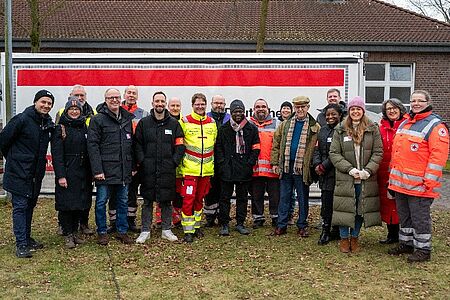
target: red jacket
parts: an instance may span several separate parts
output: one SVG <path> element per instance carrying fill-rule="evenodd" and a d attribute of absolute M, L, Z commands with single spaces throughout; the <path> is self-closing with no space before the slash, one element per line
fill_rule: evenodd
<path fill-rule="evenodd" d="M 395 199 L 388 199 L 387 194 L 387 189 L 389 177 L 389 166 L 391 159 L 392 147 L 394 136 L 400 124 L 405 120 L 407 115 L 399 120 L 394 122 L 392 128 L 389 120 L 383 119 L 380 122 L 380 132 L 383 144 L 383 157 L 378 170 L 377 174 L 378 178 L 378 182 L 380 203 L 380 212 L 382 221 L 388 224 L 399 224 L 399 219 L 396 208 Z"/>
<path fill-rule="evenodd" d="M 438 198 L 440 194 L 438 190 L 441 186 L 442 171 L 448 158 L 449 148 L 449 140 L 448 129 L 438 116 L 429 111 L 417 114 L 413 117 L 409 118 L 400 125 L 394 138 L 390 168 L 389 188 L 397 192 L 412 196 L 432 198 Z"/>
<path fill-rule="evenodd" d="M 261 176 L 263 177 L 278 178 L 280 177 L 272 171 L 272 166 L 270 163 L 270 156 L 273 140 L 273 136 L 276 128 L 278 124 L 278 120 L 273 118 L 269 115 L 263 123 L 259 123 L 255 118 L 251 117 L 250 119 L 253 124 L 255 124 L 258 129 L 259 136 L 260 142 L 260 152 L 257 163 L 253 168 L 253 177 L 257 177 Z"/>

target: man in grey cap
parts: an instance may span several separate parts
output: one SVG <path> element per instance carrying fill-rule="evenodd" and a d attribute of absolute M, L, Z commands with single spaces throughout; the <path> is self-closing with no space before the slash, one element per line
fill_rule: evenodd
<path fill-rule="evenodd" d="M 230 199 L 236 185 L 236 230 L 241 234 L 246 235 L 250 233 L 244 226 L 247 213 L 248 195 L 248 185 L 252 178 L 253 167 L 257 162 L 260 149 L 260 142 L 257 127 L 252 123 L 247 121 L 245 114 L 245 107 L 241 100 L 236 99 L 230 105 L 231 119 L 222 126 L 219 130 L 215 148 L 216 156 L 216 169 L 221 180 L 221 184 L 222 188 L 219 203 L 219 222 L 221 226 L 220 235 L 225 236 L 229 236 L 230 206 Z"/>
<path fill-rule="evenodd" d="M 315 145 L 317 140 L 317 136 L 320 126 L 308 112 L 310 105 L 310 99 L 305 96 L 298 96 L 292 100 L 294 107 L 295 114 L 279 126 L 275 132 L 273 142 L 271 154 L 271 162 L 274 172 L 280 175 L 280 202 L 278 208 L 278 224 L 274 234 L 279 235 L 286 234 L 289 210 L 293 189 L 295 187 L 297 194 L 297 200 L 299 204 L 299 217 L 297 223 L 299 237 L 309 237 L 307 219 L 309 211 L 309 186 L 312 182 L 312 175 L 310 169 L 311 162 Z"/>

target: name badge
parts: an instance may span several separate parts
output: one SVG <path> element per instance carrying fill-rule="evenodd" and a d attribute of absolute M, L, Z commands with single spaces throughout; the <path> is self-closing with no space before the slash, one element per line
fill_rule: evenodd
<path fill-rule="evenodd" d="M 352 141 L 352 137 L 350 136 L 345 136 L 344 138 L 344 142 Z"/>
<path fill-rule="evenodd" d="M 332 141 L 332 137 L 328 137 L 327 140 L 328 143 L 331 143 Z"/>
<path fill-rule="evenodd" d="M 172 135 L 172 130 L 170 129 L 165 129 L 165 134 L 168 135 Z"/>
<path fill-rule="evenodd" d="M 126 136 L 127 139 L 131 139 L 131 134 L 127 133 Z"/>

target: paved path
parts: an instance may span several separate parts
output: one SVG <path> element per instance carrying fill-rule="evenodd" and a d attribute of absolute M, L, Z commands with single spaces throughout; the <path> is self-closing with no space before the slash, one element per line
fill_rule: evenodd
<path fill-rule="evenodd" d="M 432 205 L 432 209 L 439 209 L 450 210 L 450 174 L 449 173 L 445 174 L 444 174 L 443 178 L 444 182 L 443 181 L 442 187 L 441 198 L 435 200 Z"/>

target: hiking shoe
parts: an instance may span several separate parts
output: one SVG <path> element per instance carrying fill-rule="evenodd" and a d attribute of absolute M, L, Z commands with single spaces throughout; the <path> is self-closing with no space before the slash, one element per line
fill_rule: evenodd
<path fill-rule="evenodd" d="M 427 251 L 416 250 L 414 253 L 409 256 L 408 257 L 407 259 L 408 263 L 412 263 L 429 261 L 431 257 L 431 253 Z"/>
<path fill-rule="evenodd" d="M 103 234 L 99 234 L 98 237 L 97 243 L 101 245 L 108 245 L 109 241 L 109 237 L 108 234 L 104 233 Z"/>
<path fill-rule="evenodd" d="M 94 231 L 93 230 L 89 228 L 88 224 L 80 224 L 80 230 L 82 234 L 89 235 L 93 235 L 94 233 Z"/>
<path fill-rule="evenodd" d="M 309 237 L 309 233 L 307 228 L 306 227 L 304 228 L 300 228 L 297 233 L 299 237 L 304 238 L 305 238 Z"/>
<path fill-rule="evenodd" d="M 199 238 L 199 239 L 204 237 L 204 233 L 200 228 L 196 228 L 194 234 L 195 237 Z"/>
<path fill-rule="evenodd" d="M 116 237 L 121 243 L 126 244 L 133 244 L 134 242 L 134 240 L 129 237 L 127 233 L 118 233 L 116 236 Z"/>
<path fill-rule="evenodd" d="M 144 244 L 149 238 L 150 240 L 151 232 L 149 231 L 144 231 L 142 232 L 141 232 L 139 236 L 136 240 L 136 243 L 140 244 Z"/>
<path fill-rule="evenodd" d="M 44 247 L 45 246 L 41 243 L 32 238 L 31 237 L 28 241 L 28 246 L 29 250 L 33 252 L 39 249 L 43 249 Z"/>
<path fill-rule="evenodd" d="M 246 235 L 250 234 L 250 231 L 247 229 L 246 229 L 244 225 L 237 225 L 235 229 L 242 235 Z"/>
<path fill-rule="evenodd" d="M 285 227 L 283 228 L 277 227 L 273 233 L 273 235 L 278 236 L 282 235 L 287 234 L 287 228 Z"/>
<path fill-rule="evenodd" d="M 192 243 L 194 240 L 194 235 L 191 233 L 186 233 L 183 239 L 184 242 L 188 243 Z"/>
<path fill-rule="evenodd" d="M 257 220 L 253 222 L 253 224 L 252 228 L 255 229 L 262 228 L 264 225 L 264 220 Z"/>
<path fill-rule="evenodd" d="M 32 254 L 28 247 L 24 245 L 25 246 L 17 246 L 16 249 L 16 256 L 19 258 L 31 258 L 32 256 Z"/>
<path fill-rule="evenodd" d="M 229 231 L 229 227 L 227 223 L 226 225 L 222 225 L 222 227 L 219 233 L 220 236 L 228 236 L 230 235 Z"/>
<path fill-rule="evenodd" d="M 65 244 L 66 248 L 71 249 L 75 248 L 76 246 L 76 245 L 74 241 L 74 236 L 72 234 L 68 234 L 70 235 L 65 236 Z"/>
<path fill-rule="evenodd" d="M 63 230 L 61 225 L 58 225 L 57 234 L 57 235 L 62 236 L 63 236 Z"/>
<path fill-rule="evenodd" d="M 171 242 L 178 241 L 178 240 L 177 236 L 173 234 L 173 233 L 170 229 L 168 230 L 162 230 L 161 238 L 164 239 L 165 239 Z"/>
<path fill-rule="evenodd" d="M 388 254 L 397 256 L 403 254 L 413 254 L 414 250 L 414 248 L 405 244 L 399 244 L 398 246 L 389 250 L 388 249 Z"/>
<path fill-rule="evenodd" d="M 73 236 L 73 240 L 75 244 L 84 244 L 86 241 L 78 236 L 79 235 L 75 234 Z"/>

